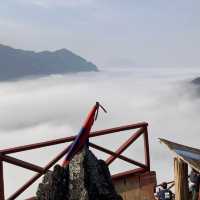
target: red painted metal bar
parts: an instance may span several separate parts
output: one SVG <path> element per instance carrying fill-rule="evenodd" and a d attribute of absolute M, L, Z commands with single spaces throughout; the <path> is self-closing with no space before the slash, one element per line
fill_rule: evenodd
<path fill-rule="evenodd" d="M 115 133 L 128 130 L 141 128 L 143 127 L 147 127 L 148 125 L 148 123 L 146 122 L 142 122 L 140 123 L 139 123 L 128 125 L 117 127 L 103 130 L 97 131 L 94 132 L 90 134 L 90 137 L 94 137 L 108 134 Z"/>
<path fill-rule="evenodd" d="M 150 169 L 150 156 L 149 147 L 148 132 L 147 127 L 145 127 L 144 130 L 144 144 L 145 158 L 145 163 L 147 166 L 149 171 Z"/>
<path fill-rule="evenodd" d="M 98 150 L 111 155 L 113 156 L 117 156 L 117 158 L 118 158 L 134 165 L 138 166 L 142 168 L 145 168 L 146 170 L 147 166 L 141 163 L 127 157 L 122 155 L 119 155 L 114 152 L 103 147 L 97 145 L 90 142 L 89 145 L 91 147 Z"/>
<path fill-rule="evenodd" d="M 31 185 L 39 178 L 44 174 L 38 173 L 37 174 L 33 176 L 30 180 L 21 187 L 12 195 L 7 199 L 9 200 L 13 200 L 15 199 L 22 193 Z M 60 153 L 51 161 L 44 167 L 44 172 L 42 173 L 45 173 L 57 162 L 68 152 L 69 148 L 69 146 Z"/>
<path fill-rule="evenodd" d="M 4 194 L 4 183 L 3 168 L 3 161 L 0 156 L 0 200 L 4 200 L 5 199 Z"/>
<path fill-rule="evenodd" d="M 2 155 L 3 162 L 4 161 L 5 161 L 11 164 L 22 167 L 23 168 L 28 169 L 35 172 L 42 173 L 43 173 L 44 169 L 44 168 L 41 167 L 30 163 L 24 161 L 19 159 L 4 155 Z"/>
<path fill-rule="evenodd" d="M 16 153 L 20 152 L 25 151 L 36 149 L 50 146 L 64 143 L 73 141 L 75 138 L 75 136 L 69 136 L 71 137 L 67 137 L 59 139 L 52 140 L 44 142 L 37 143 L 26 145 L 10 148 L 4 149 L 5 150 L 0 150 L 0 153 L 3 154 L 7 154 Z"/>
<path fill-rule="evenodd" d="M 54 145 L 60 144 L 73 141 L 74 140 L 76 136 L 69 136 L 71 137 L 67 137 L 59 139 L 52 140 L 44 142 L 37 143 L 33 144 L 16 147 L 0 150 L 1 155 L 2 154 L 8 154 L 20 152 L 29 150 L 38 149 L 36 148 L 41 148 Z M 128 130 L 135 129 L 143 127 L 147 127 L 148 125 L 148 123 L 144 122 L 140 122 L 142 123 L 138 123 L 124 126 L 122 126 L 114 128 L 106 129 L 98 131 L 92 132 L 90 133 L 89 137 L 94 137 L 108 134 L 112 133 L 116 133 L 122 131 Z"/>
<path fill-rule="evenodd" d="M 112 176 L 113 181 L 114 180 L 119 179 L 123 177 L 127 177 L 133 175 L 134 174 L 143 173 L 147 171 L 146 169 L 142 168 L 139 168 L 135 169 L 124 172 L 113 175 Z"/>
<path fill-rule="evenodd" d="M 131 137 L 118 148 L 115 153 L 117 154 L 114 156 L 110 156 L 106 161 L 106 162 L 109 166 L 117 157 L 119 155 L 124 151 L 126 150 L 128 146 L 129 146 L 143 133 L 144 129 L 144 127 L 141 128 L 134 133 Z"/>
<path fill-rule="evenodd" d="M 141 122 L 143 123 L 131 124 L 133 125 L 122 126 L 114 128 L 97 131 L 90 134 L 89 137 L 94 137 L 122 131 L 133 129 L 140 128 L 130 139 L 132 139 L 132 141 L 126 141 L 121 147 L 122 152 L 120 152 L 120 148 L 112 157 L 111 160 L 113 161 L 119 156 L 118 154 L 122 153 L 128 146 L 132 143 L 140 136 L 139 132 L 143 130 L 143 129 L 149 125 L 145 122 Z M 73 141 L 75 138 L 75 136 L 70 136 L 72 137 L 68 137 L 55 140 L 28 145 L 23 146 L 14 148 L 7 149 L 0 151 L 0 154 L 6 154 L 15 153 L 23 151 L 35 149 L 44 147 L 63 143 Z M 43 173 L 38 173 L 34 176 L 11 196 L 7 199 L 10 200 L 14 200 L 31 185 L 43 174 L 47 171 L 59 160 L 64 156 L 69 149 L 69 146 L 45 166 Z M 144 167 L 141 171 L 145 171 Z M 136 171 L 140 169 L 140 168 L 136 170 Z"/>

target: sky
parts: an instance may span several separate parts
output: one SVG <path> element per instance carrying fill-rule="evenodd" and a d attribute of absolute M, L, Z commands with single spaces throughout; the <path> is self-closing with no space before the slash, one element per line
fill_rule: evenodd
<path fill-rule="evenodd" d="M 42 50 L 51 50 L 63 48 L 67 48 L 93 62 L 101 68 L 106 68 L 110 66 L 117 67 L 151 66 L 173 67 L 177 66 L 192 67 L 198 67 L 200 63 L 198 53 L 200 50 L 200 41 L 199 37 L 200 33 L 200 2 L 197 0 L 139 0 L 58 0 L 7 0 L 0 3 L 0 43 L 6 44 L 14 47 L 39 51 Z"/>
<path fill-rule="evenodd" d="M 158 138 L 162 137 L 174 141 L 199 148 L 199 132 L 200 128 L 199 121 L 200 104 L 199 91 L 188 82 L 199 75 L 200 29 L 200 0 L 186 0 L 100 0 L 7 0 L 0 3 L 0 43 L 17 48 L 39 51 L 66 48 L 80 55 L 96 64 L 102 70 L 97 73 L 81 73 L 74 75 L 55 75 L 32 79 L 24 79 L 16 82 L 0 82 L 0 133 L 1 137 L 0 148 L 4 148 L 73 135 L 78 132 L 87 112 L 96 101 L 100 101 L 108 111 L 108 114 L 101 113 L 94 126 L 95 130 L 144 121 L 149 122 L 149 133 L 151 157 L 151 169 L 157 172 L 158 182 L 165 180 L 173 180 L 173 155 L 162 145 L 158 143 Z M 27 180 L 33 174 L 15 169 L 10 165 L 5 164 L 6 196 L 11 193 Z M 42 152 L 13 155 L 19 158 L 24 159 L 42 166 L 47 163 L 51 156 L 56 155 L 65 145 L 61 147 Z M 100 139 L 94 142 L 106 145 L 114 150 L 120 144 L 120 140 L 126 138 Z M 131 151 L 124 153 L 137 159 L 142 159 L 142 149 L 139 145 Z M 123 164 L 119 163 L 111 168 L 111 172 L 117 172 L 120 167 L 124 169 Z M 25 194 L 26 198 L 35 192 L 37 184 Z"/>

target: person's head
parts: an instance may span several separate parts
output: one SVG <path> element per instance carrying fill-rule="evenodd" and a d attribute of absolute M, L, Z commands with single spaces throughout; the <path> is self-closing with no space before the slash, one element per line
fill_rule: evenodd
<path fill-rule="evenodd" d="M 165 182 L 164 181 L 161 185 L 163 189 L 167 189 L 167 183 Z"/>

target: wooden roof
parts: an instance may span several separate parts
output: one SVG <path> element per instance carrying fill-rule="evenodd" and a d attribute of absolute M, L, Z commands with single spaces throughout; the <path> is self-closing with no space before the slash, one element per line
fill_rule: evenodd
<path fill-rule="evenodd" d="M 194 148 L 180 144 L 169 141 L 165 139 L 159 138 L 160 142 L 163 143 L 181 159 L 185 162 L 191 167 L 195 169 L 200 172 L 200 149 Z"/>

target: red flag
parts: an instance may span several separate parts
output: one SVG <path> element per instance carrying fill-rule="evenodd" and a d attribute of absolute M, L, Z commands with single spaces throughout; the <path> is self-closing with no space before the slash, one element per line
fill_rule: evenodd
<path fill-rule="evenodd" d="M 96 103 L 93 107 L 88 115 L 86 120 L 84 124 L 79 133 L 70 147 L 70 148 L 67 154 L 63 163 L 63 167 L 66 167 L 69 163 L 70 161 L 77 152 L 81 150 L 88 140 L 90 131 L 94 122 L 94 120 L 96 120 L 98 113 L 99 107 L 101 107 L 106 113 L 106 110 L 98 103 L 100 102 L 96 102 Z"/>

